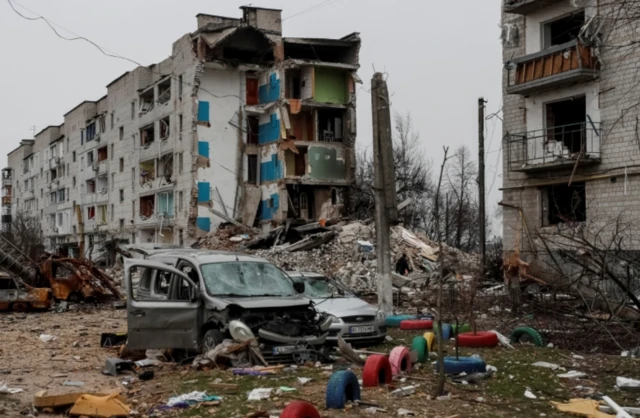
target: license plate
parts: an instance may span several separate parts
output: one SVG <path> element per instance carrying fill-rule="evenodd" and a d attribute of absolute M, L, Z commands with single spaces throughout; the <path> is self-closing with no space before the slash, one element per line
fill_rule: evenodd
<path fill-rule="evenodd" d="M 354 327 L 350 327 L 350 334 L 356 334 L 369 333 L 374 332 L 374 326 L 356 326 Z"/>
<path fill-rule="evenodd" d="M 295 351 L 296 350 L 296 346 L 276 346 L 278 347 L 273 347 L 273 355 L 278 355 L 289 354 Z"/>

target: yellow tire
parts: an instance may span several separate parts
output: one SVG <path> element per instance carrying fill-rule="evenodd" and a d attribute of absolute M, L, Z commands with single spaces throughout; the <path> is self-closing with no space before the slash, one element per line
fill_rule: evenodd
<path fill-rule="evenodd" d="M 434 351 L 434 343 L 436 339 L 435 334 L 432 332 L 427 332 L 422 336 L 425 338 L 427 342 L 427 346 L 429 351 L 430 352 Z"/>

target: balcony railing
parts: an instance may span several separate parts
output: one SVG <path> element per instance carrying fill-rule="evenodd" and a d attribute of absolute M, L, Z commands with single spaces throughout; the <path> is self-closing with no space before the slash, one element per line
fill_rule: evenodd
<path fill-rule="evenodd" d="M 562 2 L 564 0 L 504 0 L 504 12 L 507 13 L 521 14 L 525 15 L 548 6 Z"/>
<path fill-rule="evenodd" d="M 600 154 L 601 136 L 599 123 L 593 122 L 580 123 L 553 127 L 507 136 L 508 148 L 508 163 L 510 171 L 528 172 L 547 169 L 572 167 L 576 165 L 587 165 L 600 163 Z"/>
<path fill-rule="evenodd" d="M 592 48 L 576 40 L 567 43 L 550 47 L 540 52 L 517 58 L 507 62 L 506 67 L 508 74 L 507 94 L 527 94 L 560 86 L 594 79 L 598 75 L 599 63 L 597 59 L 592 53 Z"/>
<path fill-rule="evenodd" d="M 2 204 L 2 206 L 10 206 L 11 204 L 11 195 L 7 195 L 9 196 L 2 196 L 1 200 Z"/>

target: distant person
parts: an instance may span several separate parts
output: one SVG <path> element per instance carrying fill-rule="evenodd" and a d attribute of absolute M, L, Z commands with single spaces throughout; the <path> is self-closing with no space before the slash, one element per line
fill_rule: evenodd
<path fill-rule="evenodd" d="M 406 254 L 402 254 L 401 258 L 397 261 L 396 266 L 396 273 L 397 273 L 404 276 L 408 276 L 412 271 L 409 264 Z"/>

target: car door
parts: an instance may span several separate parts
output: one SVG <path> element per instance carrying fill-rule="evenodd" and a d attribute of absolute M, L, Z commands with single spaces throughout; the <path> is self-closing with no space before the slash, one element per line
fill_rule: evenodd
<path fill-rule="evenodd" d="M 161 262 L 148 260 L 128 259 L 125 262 L 125 284 L 127 291 L 127 300 L 128 345 L 130 349 L 197 349 L 198 345 L 199 317 L 199 300 L 197 286 L 185 275 L 178 270 Z M 150 292 L 139 292 L 139 283 L 134 285 L 133 278 L 134 274 L 146 275 L 169 274 L 171 278 L 167 298 L 163 300 L 154 299 Z"/>

